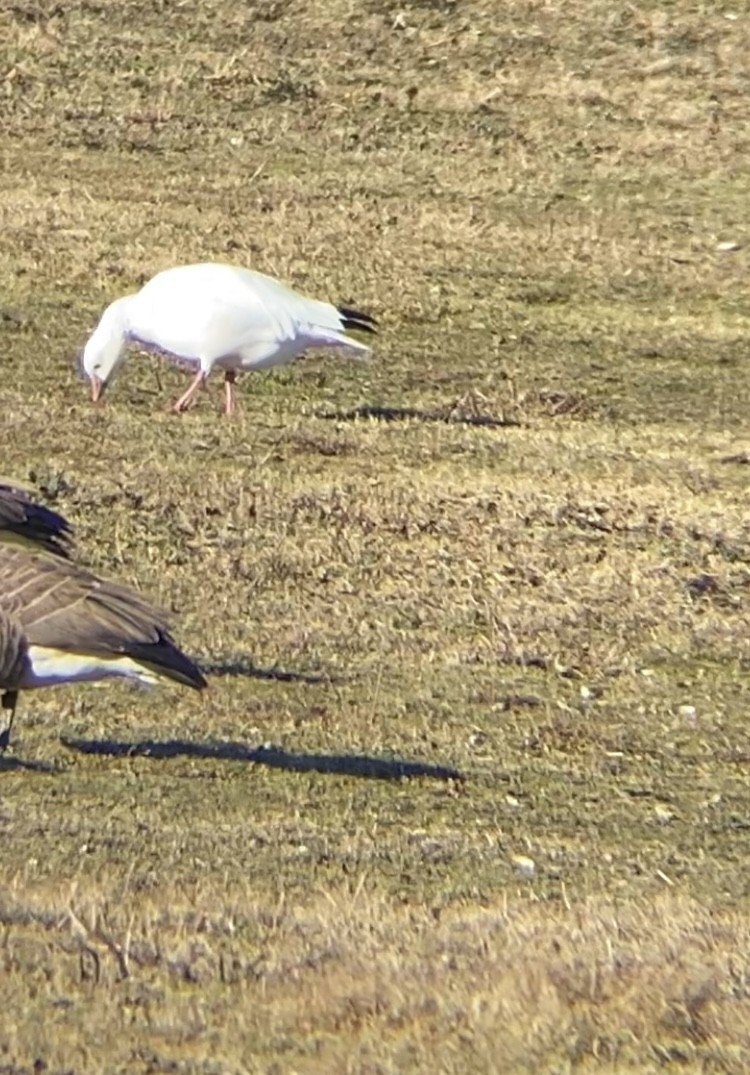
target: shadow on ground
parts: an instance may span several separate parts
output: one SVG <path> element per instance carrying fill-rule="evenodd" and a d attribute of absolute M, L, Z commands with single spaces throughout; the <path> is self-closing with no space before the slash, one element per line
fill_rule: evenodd
<path fill-rule="evenodd" d="M 359 419 L 375 419 L 387 422 L 414 420 L 426 423 L 433 422 L 479 427 L 498 428 L 518 427 L 523 424 L 517 419 L 478 414 L 463 414 L 450 407 L 427 410 L 417 408 L 370 405 L 364 405 L 353 409 L 316 412 L 316 417 L 327 420 L 352 421 Z"/>
<path fill-rule="evenodd" d="M 61 771 L 58 765 L 37 761 L 30 761 L 24 760 L 13 755 L 0 755 L 0 773 L 21 771 L 34 772 L 48 774 L 56 774 Z"/>
<path fill-rule="evenodd" d="M 249 762 L 287 771 L 301 773 L 316 772 L 328 775 L 339 775 L 382 780 L 398 780 L 404 778 L 429 778 L 439 780 L 463 780 L 462 774 L 454 768 L 400 760 L 377 758 L 364 755 L 310 754 L 289 752 L 274 746 L 249 747 L 242 743 L 227 741 L 204 743 L 175 740 L 160 741 L 148 740 L 132 743 L 109 740 L 86 740 L 61 738 L 63 745 L 75 752 L 89 755 L 119 757 L 148 757 L 156 759 L 171 759 L 180 757 Z"/>
<path fill-rule="evenodd" d="M 345 677 L 335 675 L 329 672 L 306 672 L 281 669 L 277 667 L 265 668 L 257 666 L 247 657 L 211 658 L 196 658 L 201 670 L 206 676 L 241 676 L 261 680 L 307 684 L 342 683 L 346 681 Z"/>

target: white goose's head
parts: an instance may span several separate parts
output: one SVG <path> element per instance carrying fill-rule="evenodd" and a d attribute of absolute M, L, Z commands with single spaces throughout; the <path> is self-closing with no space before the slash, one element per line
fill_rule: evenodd
<path fill-rule="evenodd" d="M 80 368 L 90 382 L 93 403 L 97 403 L 101 400 L 108 385 L 125 358 L 127 342 L 127 308 L 131 297 L 127 296 L 113 302 L 104 312 L 97 326 L 84 347 L 80 361 Z"/>

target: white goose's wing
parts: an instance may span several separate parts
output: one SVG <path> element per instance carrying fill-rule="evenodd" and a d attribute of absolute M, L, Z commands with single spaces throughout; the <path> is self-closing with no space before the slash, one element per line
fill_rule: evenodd
<path fill-rule="evenodd" d="M 131 308 L 131 337 L 147 346 L 152 345 L 167 353 L 181 358 L 214 362 L 224 357 L 235 355 L 249 339 L 262 343 L 274 344 L 284 334 L 277 317 L 268 309 L 260 295 L 241 281 L 237 270 L 229 266 L 208 264 L 177 267 L 159 274 L 146 284 L 136 297 Z"/>
<path fill-rule="evenodd" d="M 131 307 L 131 332 L 133 337 L 179 357 L 198 359 L 211 363 L 228 356 L 237 356 L 249 363 L 301 353 L 308 346 L 346 346 L 355 351 L 366 352 L 370 349 L 345 334 L 350 330 L 374 333 L 376 322 L 368 315 L 308 298 L 269 276 L 243 268 L 219 264 L 207 263 L 176 267 L 158 274 L 138 293 Z"/>
<path fill-rule="evenodd" d="M 371 334 L 376 332 L 376 321 L 368 315 L 355 310 L 310 298 L 294 290 L 272 277 L 245 269 L 237 269 L 237 273 L 247 292 L 252 291 L 267 312 L 277 324 L 279 337 L 285 340 L 295 339 L 301 344 L 300 349 L 310 346 L 345 346 L 355 351 L 368 352 L 369 348 L 347 335 L 347 331 L 359 331 Z"/>

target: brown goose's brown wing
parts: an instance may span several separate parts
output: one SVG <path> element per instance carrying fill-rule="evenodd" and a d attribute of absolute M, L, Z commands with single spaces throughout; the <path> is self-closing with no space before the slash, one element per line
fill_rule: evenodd
<path fill-rule="evenodd" d="M 131 589 L 99 579 L 89 572 L 65 560 L 48 557 L 0 544 L 0 610 L 18 622 L 30 646 L 38 646 L 70 653 L 81 653 L 103 658 L 126 656 L 146 665 L 167 677 L 196 688 L 204 687 L 206 683 L 201 673 L 176 645 L 170 635 L 167 614 L 146 601 Z"/>
<path fill-rule="evenodd" d="M 28 547 L 37 547 L 64 558 L 69 557 L 69 547 L 72 541 L 72 529 L 64 517 L 36 502 L 26 490 L 0 479 L 0 540 L 4 543 L 17 544 Z"/>
<path fill-rule="evenodd" d="M 15 617 L 0 610 L 0 691 L 17 689 L 23 675 L 28 647 L 26 639 L 22 628 Z"/>

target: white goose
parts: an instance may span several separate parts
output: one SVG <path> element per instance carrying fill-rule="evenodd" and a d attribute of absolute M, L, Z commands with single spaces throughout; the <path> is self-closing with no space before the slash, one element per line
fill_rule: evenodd
<path fill-rule="evenodd" d="M 225 411 L 229 416 L 234 410 L 234 383 L 238 371 L 261 370 L 289 363 L 310 347 L 338 347 L 348 349 L 353 357 L 364 357 L 371 349 L 346 334 L 353 329 L 374 334 L 377 322 L 365 313 L 305 297 L 269 276 L 240 267 L 211 263 L 172 267 L 155 275 L 139 292 L 120 298 L 107 307 L 82 352 L 82 369 L 91 382 L 92 400 L 98 403 L 123 360 L 129 342 L 192 366 L 197 371 L 189 388 L 172 406 L 178 414 L 188 408 L 216 365 L 225 371 Z"/>

